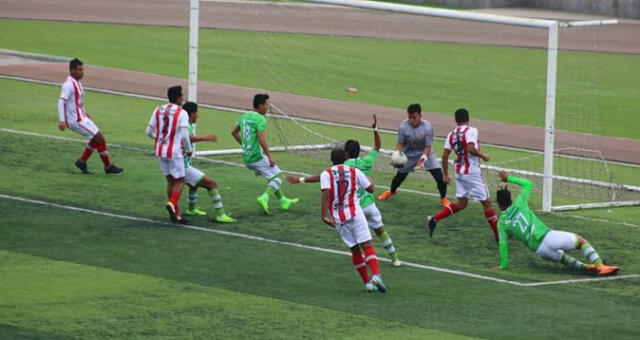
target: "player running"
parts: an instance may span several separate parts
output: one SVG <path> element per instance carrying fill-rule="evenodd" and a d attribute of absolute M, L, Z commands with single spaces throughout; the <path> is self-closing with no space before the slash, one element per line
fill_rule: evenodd
<path fill-rule="evenodd" d="M 187 112 L 180 107 L 183 101 L 182 86 L 173 86 L 168 89 L 167 94 L 169 103 L 158 107 L 153 111 L 146 131 L 147 135 L 155 140 L 154 144 L 155 154 L 159 159 L 160 167 L 167 180 L 167 194 L 170 200 L 166 204 L 166 208 L 169 214 L 171 221 L 184 223 L 189 222 L 181 216 L 178 204 L 185 181 L 185 163 L 183 157 L 183 148 L 187 156 L 191 156 L 192 146 L 189 137 L 188 126 L 189 118 Z"/>
<path fill-rule="evenodd" d="M 387 251 L 392 261 L 393 267 L 398 267 L 402 265 L 391 238 L 388 233 L 383 227 L 382 217 L 380 212 L 375 203 L 374 196 L 370 193 L 363 189 L 359 189 L 357 193 L 360 205 L 366 218 L 369 228 L 373 229 L 376 234 L 381 240 L 381 244 Z M 360 150 L 360 145 L 358 141 L 353 140 L 349 140 L 345 143 L 344 148 L 347 160 L 343 164 L 354 167 L 363 172 L 366 176 L 370 177 L 373 168 L 377 160 L 379 151 L 381 147 L 381 140 L 378 133 L 376 116 L 374 113 L 372 126 L 374 137 L 374 147 L 364 158 L 359 158 Z M 288 176 L 286 181 L 292 184 L 320 181 L 320 175 L 313 175 L 306 177 L 300 177 Z"/>
<path fill-rule="evenodd" d="M 343 149 L 334 149 L 331 154 L 333 166 L 322 172 L 320 180 L 322 193 L 321 204 L 321 218 L 324 223 L 336 229 L 342 240 L 351 250 L 353 264 L 364 282 L 366 290 L 371 292 L 376 290 L 384 294 L 387 290 L 380 275 L 378 259 L 371 243 L 371 235 L 367 226 L 367 221 L 359 204 L 356 203 L 357 190 L 365 190 L 372 194 L 374 186 L 362 172 L 354 167 L 343 165 L 347 155 Z M 368 276 L 367 265 L 373 274 L 370 280 Z"/>
<path fill-rule="evenodd" d="M 499 176 L 502 181 L 512 183 L 522 187 L 520 195 L 512 203 L 510 191 L 505 187 L 497 191 L 497 201 L 502 213 L 498 223 L 501 265 L 500 269 L 507 269 L 508 263 L 508 237 L 512 236 L 536 253 L 541 258 L 561 263 L 570 268 L 595 272 L 599 275 L 614 275 L 619 271 L 619 267 L 604 265 L 598 254 L 585 238 L 573 233 L 562 231 L 556 231 L 549 228 L 528 208 L 528 201 L 531 189 L 531 181 L 510 175 L 505 171 L 500 171 Z M 589 264 L 584 263 L 564 253 L 564 251 L 570 251 L 576 249 L 582 250 Z"/>
<path fill-rule="evenodd" d="M 442 170 L 438 160 L 432 148 L 434 137 L 433 129 L 430 123 L 422 118 L 421 107 L 418 103 L 409 105 L 407 109 L 408 119 L 403 121 L 398 128 L 396 150 L 405 154 L 407 158 L 407 163 L 398 170 L 391 183 L 390 190 L 386 191 L 378 196 L 378 200 L 384 201 L 395 195 L 397 190 L 408 175 L 416 169 L 423 168 L 430 172 L 436 182 L 440 195 L 442 206 L 448 206 L 450 203 L 446 197 L 447 189 L 447 185 L 443 180 Z"/>
<path fill-rule="evenodd" d="M 84 174 L 89 174 L 87 162 L 94 151 L 97 150 L 104 165 L 104 170 L 106 174 L 116 174 L 121 172 L 125 169 L 116 166 L 111 163 L 107 148 L 106 140 L 92 120 L 83 105 L 84 101 L 84 89 L 80 81 L 84 75 L 84 69 L 83 62 L 76 58 L 69 62 L 69 71 L 70 75 L 62 85 L 61 94 L 58 103 L 59 122 L 58 127 L 62 132 L 67 128 L 89 139 L 89 141 L 79 159 L 75 161 L 75 166 L 79 168 Z"/>
<path fill-rule="evenodd" d="M 456 155 L 455 166 L 455 175 L 457 187 L 456 192 L 457 202 L 445 207 L 432 217 L 428 216 L 428 233 L 431 238 L 438 222 L 467 207 L 468 199 L 472 198 L 479 201 L 483 206 L 486 219 L 492 229 L 496 242 L 498 242 L 497 222 L 498 218 L 492 207 L 487 187 L 482 177 L 480 166 L 480 160 L 489 161 L 490 157 L 480 152 L 480 148 L 477 129 L 469 126 L 469 112 L 465 109 L 458 109 L 455 113 L 455 120 L 458 126 L 446 137 L 442 159 L 442 166 L 444 174 L 444 181 L 449 184 L 451 179 L 448 173 L 448 159 L 452 150 Z"/>
<path fill-rule="evenodd" d="M 185 212 L 186 215 L 197 216 L 204 216 L 208 214 L 204 211 L 198 209 L 196 205 L 198 197 L 197 191 L 199 187 L 207 189 L 208 195 L 212 200 L 216 215 L 213 221 L 225 223 L 232 223 L 237 221 L 229 216 L 224 212 L 221 196 L 217 188 L 217 183 L 211 178 L 198 169 L 192 166 L 192 156 L 184 156 L 185 176 L 185 181 L 189 188 L 188 201 L 188 208 Z M 193 143 L 204 141 L 215 143 L 217 139 L 216 135 L 196 136 L 194 125 L 199 117 L 197 104 L 193 102 L 187 102 L 181 107 L 187 112 L 189 117 L 188 126 L 188 130 L 190 142 Z"/>
<path fill-rule="evenodd" d="M 253 101 L 253 105 L 254 111 L 245 113 L 241 115 L 236 125 L 233 129 L 231 133 L 235 140 L 242 146 L 243 152 L 242 159 L 246 167 L 267 180 L 268 184 L 266 191 L 256 199 L 258 204 L 265 214 L 269 215 L 269 197 L 271 193 L 279 199 L 281 208 L 285 211 L 298 202 L 298 198 L 290 199 L 284 196 L 281 188 L 282 180 L 280 176 L 281 171 L 277 165 L 271 154 L 265 137 L 266 121 L 265 116 L 269 109 L 269 95 L 265 94 L 255 94 Z"/>

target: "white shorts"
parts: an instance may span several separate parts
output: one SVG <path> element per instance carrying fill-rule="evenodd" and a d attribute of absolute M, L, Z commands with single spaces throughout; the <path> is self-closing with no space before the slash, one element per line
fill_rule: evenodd
<path fill-rule="evenodd" d="M 484 201 L 489 199 L 489 194 L 488 189 L 484 181 L 480 172 L 476 173 L 470 174 L 456 174 L 456 198 L 472 198 L 478 201 Z"/>
<path fill-rule="evenodd" d="M 185 181 L 188 185 L 192 187 L 196 187 L 201 180 L 205 177 L 204 173 L 198 169 L 191 166 L 185 169 Z"/>
<path fill-rule="evenodd" d="M 373 229 L 377 229 L 383 226 L 382 218 L 381 214 L 379 210 L 375 204 L 372 204 L 362 209 L 366 218 L 368 226 Z"/>
<path fill-rule="evenodd" d="M 350 248 L 362 243 L 369 241 L 372 239 L 371 235 L 367 226 L 367 222 L 363 214 L 359 213 L 356 217 L 343 223 L 336 222 L 336 228 L 343 242 Z"/>
<path fill-rule="evenodd" d="M 88 139 L 92 139 L 99 131 L 98 127 L 88 118 L 85 118 L 79 122 L 76 121 L 68 123 L 69 128 L 73 131 L 88 138 Z"/>
<path fill-rule="evenodd" d="M 536 253 L 541 258 L 558 262 L 562 257 L 565 251 L 570 251 L 576 249 L 578 238 L 576 234 L 568 232 L 550 230 L 545 236 Z"/>
<path fill-rule="evenodd" d="M 160 167 L 162 171 L 165 176 L 171 176 L 176 179 L 183 178 L 185 177 L 184 158 L 167 158 L 161 157 L 159 159 Z"/>
<path fill-rule="evenodd" d="M 259 161 L 252 163 L 244 164 L 247 168 L 255 172 L 255 174 L 263 177 L 268 180 L 272 179 L 281 173 L 281 171 L 277 165 L 274 165 L 272 168 L 269 164 L 269 159 L 264 155 L 263 158 Z"/>

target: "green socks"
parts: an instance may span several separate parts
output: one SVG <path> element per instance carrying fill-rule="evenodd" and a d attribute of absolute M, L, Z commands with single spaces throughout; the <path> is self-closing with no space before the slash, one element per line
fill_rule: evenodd
<path fill-rule="evenodd" d="M 221 196 L 218 191 L 218 189 L 213 189 L 209 191 L 208 192 L 208 193 L 213 203 L 213 206 L 215 210 L 216 216 L 220 216 L 225 215 L 222 202 L 221 200 Z"/>
<path fill-rule="evenodd" d="M 188 210 L 194 210 L 196 206 L 197 200 L 198 199 L 197 188 L 191 188 L 189 189 L 188 198 Z"/>
<path fill-rule="evenodd" d="M 389 255 L 393 261 L 398 261 L 399 259 L 398 254 L 397 256 L 396 250 L 388 233 L 385 231 L 384 233 L 378 236 L 379 237 L 381 241 L 381 245 L 386 249 Z"/>

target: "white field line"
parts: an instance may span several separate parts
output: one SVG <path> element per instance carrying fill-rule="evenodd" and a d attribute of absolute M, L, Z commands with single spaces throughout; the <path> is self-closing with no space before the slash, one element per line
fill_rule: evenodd
<path fill-rule="evenodd" d="M 11 133 L 46 138 L 82 143 L 86 143 L 86 140 L 38 133 L 4 128 L 0 128 L 1 132 Z M 570 214 L 560 213 L 552 213 L 552 214 L 597 222 L 621 225 L 635 228 L 640 227 L 640 225 L 630 223 L 613 221 Z M 206 158 L 207 157 L 194 157 L 192 158 L 211 163 L 229 165 L 227 166 L 244 167 L 244 164 L 229 161 Z M 411 193 L 424 196 L 439 197 L 439 195 L 434 193 L 420 191 L 416 190 L 399 188 L 398 191 Z M 130 150 L 151 153 L 151 151 L 147 149 L 110 143 L 110 147 L 122 148 Z M 281 170 L 284 173 L 301 176 L 309 176 L 311 174 L 297 171 Z M 375 186 L 380 188 L 389 189 L 389 186 L 375 184 Z"/>
<path fill-rule="evenodd" d="M 84 87 L 85 90 L 101 93 L 125 96 L 130 97 L 165 102 L 166 98 L 152 96 L 126 92 L 116 91 L 91 87 Z M 328 122 L 309 118 L 295 117 L 296 120 L 304 122 L 323 125 L 334 126 L 370 131 L 371 128 L 341 123 Z M 5 75 L 0 74 L 0 78 L 8 79 L 47 85 L 60 86 L 60 83 L 52 82 L 20 77 Z M 229 112 L 242 113 L 247 111 L 243 109 L 203 103 L 198 103 L 199 106 L 216 110 Z M 544 154 L 540 151 L 524 149 L 500 145 L 488 144 L 483 144 L 489 147 L 532 154 Z M 613 164 L 632 167 L 636 167 L 640 168 L 640 164 L 625 163 L 614 161 L 607 161 L 608 163 Z M 589 160 L 589 158 L 569 155 L 557 154 L 556 157 L 584 160 Z M 380 133 L 396 134 L 396 130 L 379 129 Z M 279 115 L 267 114 L 270 117 L 287 119 Z M 435 139 L 444 140 L 442 137 L 434 137 Z"/>
<path fill-rule="evenodd" d="M 179 227 L 194 230 L 236 237 L 292 247 L 333 254 L 347 256 L 351 256 L 350 252 L 343 251 L 301 244 L 270 239 L 258 236 L 226 231 L 213 228 L 193 225 L 177 224 L 152 219 L 112 213 L 37 200 L 1 194 L 0 198 L 53 207 L 68 210 L 104 216 L 148 223 Z M 630 278 L 640 278 L 640 274 L 623 275 L 611 277 L 599 278 L 590 278 L 554 281 L 538 282 L 521 282 L 508 280 L 456 270 L 426 265 L 408 262 L 404 262 L 404 266 L 434 271 L 500 283 L 524 287 L 531 287 L 547 285 L 551 285 L 609 280 L 614 280 Z M 379 259 L 384 262 L 391 262 L 391 259 L 380 257 Z"/>

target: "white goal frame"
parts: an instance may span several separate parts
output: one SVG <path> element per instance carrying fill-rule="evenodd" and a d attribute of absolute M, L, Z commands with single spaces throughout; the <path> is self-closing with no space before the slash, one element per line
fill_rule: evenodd
<path fill-rule="evenodd" d="M 304 0 L 311 2 L 343 6 L 427 16 L 509 25 L 544 29 L 548 30 L 546 88 L 544 165 L 542 200 L 542 210 L 548 212 L 562 207 L 552 207 L 553 193 L 553 167 L 556 97 L 556 78 L 557 68 L 558 34 L 560 27 L 575 27 L 596 26 L 617 24 L 618 20 L 598 20 L 562 22 L 554 20 L 523 18 L 463 11 L 423 7 L 391 3 L 376 2 L 363 0 Z M 198 39 L 199 19 L 199 0 L 190 0 L 190 23 L 189 60 L 189 79 L 188 98 L 193 101 L 197 100 Z"/>

